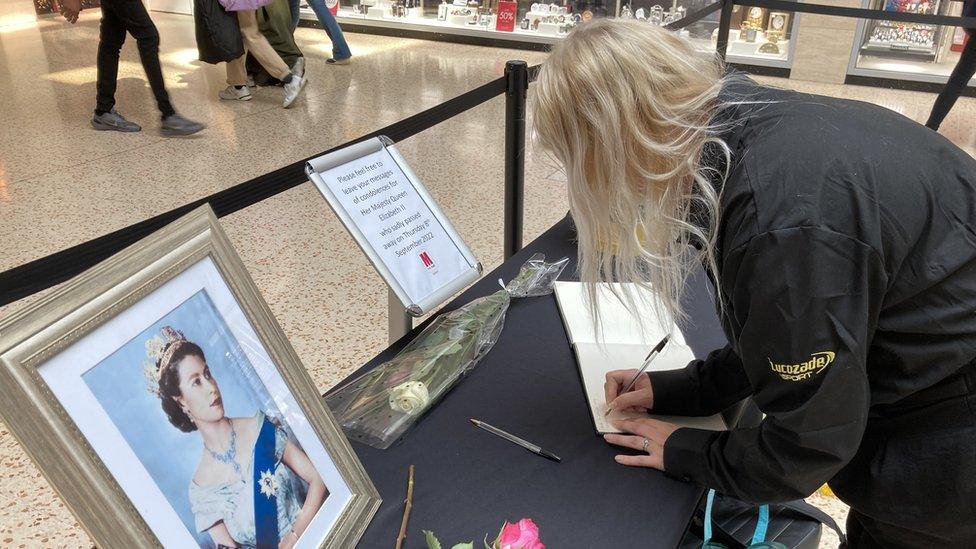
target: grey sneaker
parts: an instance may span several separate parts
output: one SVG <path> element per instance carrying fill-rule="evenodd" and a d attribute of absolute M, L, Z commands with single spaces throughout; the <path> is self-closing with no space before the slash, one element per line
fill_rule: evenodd
<path fill-rule="evenodd" d="M 246 80 L 246 84 L 249 88 L 253 88 L 257 87 L 253 76 L 249 74 Z"/>
<path fill-rule="evenodd" d="M 240 89 L 233 86 L 228 86 L 223 90 L 218 93 L 218 97 L 222 100 L 227 100 L 248 101 L 252 99 L 252 96 L 249 87 L 246 85 Z"/>
<path fill-rule="evenodd" d="M 326 60 L 326 63 L 332 65 L 347 65 L 351 63 L 351 57 L 340 59 L 330 58 Z"/>
<path fill-rule="evenodd" d="M 304 57 L 299 57 L 292 68 L 292 73 L 300 77 L 304 77 L 305 73 L 305 61 Z"/>
<path fill-rule="evenodd" d="M 186 119 L 178 114 L 174 114 L 163 118 L 161 125 L 161 133 L 165 136 L 187 136 L 198 132 L 204 129 L 206 125 Z"/>
<path fill-rule="evenodd" d="M 303 76 L 293 75 L 293 76 L 290 82 L 284 85 L 285 96 L 283 103 L 283 108 L 289 108 L 299 96 L 307 82 L 307 78 Z"/>
<path fill-rule="evenodd" d="M 97 130 L 104 131 L 135 132 L 141 131 L 141 127 L 136 123 L 128 121 L 113 108 L 111 111 L 106 113 L 93 115 L 91 122 L 92 127 Z"/>

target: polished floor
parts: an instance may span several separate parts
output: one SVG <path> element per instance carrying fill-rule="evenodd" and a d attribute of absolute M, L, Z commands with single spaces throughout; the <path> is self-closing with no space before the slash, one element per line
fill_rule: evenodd
<path fill-rule="evenodd" d="M 305 97 L 289 110 L 280 109 L 281 89 L 260 89 L 251 103 L 218 102 L 215 95 L 224 85 L 223 67 L 200 64 L 197 59 L 190 17 L 154 13 L 161 34 L 164 73 L 178 111 L 210 126 L 201 136 L 187 139 L 165 139 L 157 134 L 157 114 L 132 42 L 125 46 L 119 79 L 118 110 L 145 127 L 138 135 L 93 132 L 87 123 L 93 103 L 98 15 L 89 12 L 75 27 L 56 19 L 0 26 L 0 240 L 0 271 L 122 227 L 319 152 L 437 104 L 500 75 L 507 59 L 544 60 L 545 54 L 364 35 L 348 35 L 355 63 L 340 67 L 325 65 L 331 48 L 323 31 L 300 28 L 297 39 L 307 55 L 310 81 Z M 326 390 L 385 346 L 386 294 L 384 286 L 311 185 L 306 184 L 222 220 L 249 271 L 320 389 Z M 497 98 L 398 145 L 487 269 L 500 263 L 503 201 L 502 151 L 504 99 Z M 0 423 L 0 547 L 90 546 L 89 540 L 11 436 Z M 542 155 L 532 153 L 527 166 L 526 238 L 533 238 L 567 211 L 564 185 L 558 168 Z M 920 121 L 926 116 L 934 96 L 927 94 L 765 79 L 782 86 L 876 102 Z M 976 155 L 975 99 L 963 99 L 945 124 L 943 134 Z M 30 300 L 0 309 L 1 316 Z"/>

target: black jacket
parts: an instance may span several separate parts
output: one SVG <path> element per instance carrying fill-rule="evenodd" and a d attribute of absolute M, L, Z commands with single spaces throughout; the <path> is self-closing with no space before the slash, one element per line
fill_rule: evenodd
<path fill-rule="evenodd" d="M 195 35 L 200 60 L 207 63 L 216 64 L 233 60 L 238 58 L 244 54 L 244 47 L 236 13 L 226 11 L 217 0 L 194 0 Z"/>
<path fill-rule="evenodd" d="M 655 412 L 694 415 L 712 414 L 751 394 L 766 416 L 761 426 L 720 433 L 682 428 L 667 440 L 664 456 L 666 472 L 748 501 L 779 501 L 805 497 L 832 478 L 856 453 L 869 418 L 907 396 L 942 380 L 976 357 L 976 161 L 940 135 L 888 109 L 870 104 L 767 88 L 743 78 L 723 90 L 722 97 L 759 103 L 725 109 L 715 120 L 733 124 L 723 137 L 732 150 L 734 164 L 722 190 L 717 275 L 724 302 L 723 326 L 731 345 L 681 370 L 652 374 Z"/>

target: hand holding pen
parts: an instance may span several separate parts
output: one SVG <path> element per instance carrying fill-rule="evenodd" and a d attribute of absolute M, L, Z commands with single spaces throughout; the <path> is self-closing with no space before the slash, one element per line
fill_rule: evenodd
<path fill-rule="evenodd" d="M 613 411 L 647 411 L 653 407 L 653 391 L 649 377 L 645 373 L 648 367 L 668 343 L 669 337 L 665 336 L 649 353 L 645 358 L 639 370 L 632 369 L 611 371 L 606 374 L 605 391 L 606 401 L 608 405 L 605 416 L 609 415 Z"/>

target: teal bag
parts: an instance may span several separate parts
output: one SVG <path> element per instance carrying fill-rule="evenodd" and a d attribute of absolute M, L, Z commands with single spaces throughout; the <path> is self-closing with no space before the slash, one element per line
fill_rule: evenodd
<path fill-rule="evenodd" d="M 788 549 L 784 544 L 774 541 L 769 542 L 765 541 L 767 530 L 769 523 L 769 507 L 767 504 L 759 505 L 759 518 L 753 536 L 751 543 L 746 547 L 749 549 Z M 721 543 L 711 541 L 712 533 L 712 509 L 716 492 L 714 489 L 709 489 L 707 496 L 704 523 L 704 539 L 702 549 L 729 549 Z"/>

